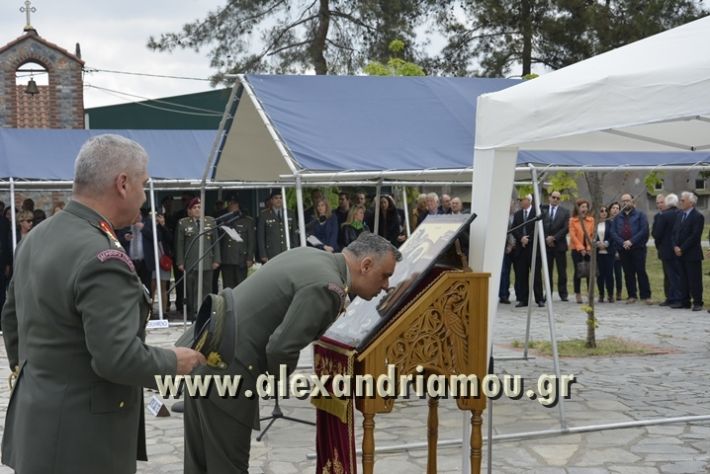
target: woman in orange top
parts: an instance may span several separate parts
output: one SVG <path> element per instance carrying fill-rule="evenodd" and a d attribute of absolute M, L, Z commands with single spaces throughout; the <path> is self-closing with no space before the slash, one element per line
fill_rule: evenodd
<path fill-rule="evenodd" d="M 588 275 L 580 275 L 577 269 L 578 263 L 584 260 L 589 261 L 591 257 L 591 242 L 593 242 L 595 227 L 595 222 L 593 217 L 589 215 L 591 204 L 585 199 L 578 199 L 572 216 L 569 221 L 569 230 L 571 254 L 575 269 L 573 281 L 574 288 L 577 304 L 582 303 L 581 288 L 581 278 L 587 278 L 587 285 L 591 284 Z M 585 239 L 583 232 L 583 226 L 588 238 L 589 239 Z"/>

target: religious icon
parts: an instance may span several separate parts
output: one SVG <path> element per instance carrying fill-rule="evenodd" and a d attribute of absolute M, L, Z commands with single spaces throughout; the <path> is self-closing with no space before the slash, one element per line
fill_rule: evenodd
<path fill-rule="evenodd" d="M 324 334 L 324 338 L 361 350 L 369 342 L 384 325 L 396 315 L 435 274 L 435 266 L 445 263 L 449 267 L 453 261 L 454 267 L 462 268 L 459 260 L 447 258 L 447 251 L 453 248 L 453 242 L 467 232 L 470 224 L 475 215 L 459 214 L 457 215 L 440 215 L 428 216 L 399 249 L 402 253 L 402 261 L 398 263 L 390 280 L 392 288 L 384 294 L 370 301 L 356 298 L 351 302 L 346 311 Z"/>

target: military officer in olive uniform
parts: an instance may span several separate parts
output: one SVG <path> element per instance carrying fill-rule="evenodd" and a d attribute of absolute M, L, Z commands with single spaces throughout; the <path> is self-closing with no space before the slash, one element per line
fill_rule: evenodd
<path fill-rule="evenodd" d="M 283 204 L 282 195 L 280 190 L 274 190 L 271 194 L 271 207 L 262 211 L 259 218 L 257 228 L 257 237 L 259 257 L 262 263 L 266 263 L 270 259 L 287 250 L 283 218 Z M 288 221 L 292 247 L 296 246 L 295 239 L 295 230 L 293 224 L 293 219 L 289 216 Z"/>
<path fill-rule="evenodd" d="M 344 249 L 342 253 L 334 254 L 311 248 L 297 248 L 278 255 L 234 289 L 226 289 L 219 295 L 211 295 L 200 311 L 201 316 L 210 314 L 219 321 L 212 324 L 221 334 L 222 341 L 207 341 L 208 351 L 220 352 L 220 363 L 200 367 L 195 374 L 241 375 L 241 384 L 238 396 L 221 398 L 214 386 L 207 398 L 185 396 L 185 474 L 223 473 L 248 473 L 251 429 L 258 428 L 259 398 L 246 396 L 246 389 L 256 395 L 256 378 L 267 371 L 278 379 L 281 365 L 286 366 L 289 374 L 295 369 L 301 349 L 321 336 L 343 311 L 348 293 L 370 300 L 389 286 L 389 279 L 402 255 L 385 238 L 369 233 L 363 233 L 360 238 Z M 233 326 L 231 333 L 225 329 Z"/>
<path fill-rule="evenodd" d="M 199 305 L 197 298 L 198 271 L 199 265 L 199 243 L 198 239 L 200 232 L 199 224 L 201 209 L 201 203 L 199 198 L 194 198 L 189 202 L 187 210 L 188 216 L 179 220 L 176 235 L 176 260 L 178 267 L 181 271 L 186 272 L 187 313 L 189 319 L 193 319 Z M 216 224 L 214 218 L 205 215 L 205 230 L 204 237 L 202 294 L 203 298 L 210 293 L 212 282 L 212 273 L 220 266 L 221 258 Z"/>
<path fill-rule="evenodd" d="M 16 266 L 2 313 L 3 336 L 9 361 L 15 380 L 7 411 L 2 442 L 2 462 L 22 474 L 127 474 L 136 472 L 136 459 L 146 460 L 142 386 L 155 387 L 155 375 L 186 374 L 206 359 L 199 353 L 185 348 L 165 349 L 148 346 L 144 343 L 144 327 L 148 311 L 149 299 L 130 258 L 117 240 L 114 229 L 128 225 L 135 219 L 145 198 L 147 153 L 138 143 L 116 135 L 97 135 L 83 145 L 76 160 L 72 200 L 63 211 L 40 224 L 25 237 L 16 257 Z"/>
<path fill-rule="evenodd" d="M 220 242 L 221 262 L 220 270 L 221 270 L 224 288 L 233 288 L 246 279 L 248 268 L 253 265 L 256 241 L 254 220 L 241 212 L 238 198 L 235 194 L 229 197 L 228 212 L 231 216 L 228 220 L 233 222 L 227 224 L 236 231 L 243 242 L 238 242 L 226 236 L 222 237 Z"/>

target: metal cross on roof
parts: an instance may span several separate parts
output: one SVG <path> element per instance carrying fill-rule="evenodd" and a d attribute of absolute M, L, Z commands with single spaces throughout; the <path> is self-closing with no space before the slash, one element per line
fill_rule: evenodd
<path fill-rule="evenodd" d="M 24 31 L 33 30 L 35 29 L 31 26 L 30 17 L 31 13 L 36 12 L 36 8 L 31 5 L 31 0 L 25 0 L 24 7 L 20 7 L 20 11 L 26 13 L 26 26 L 24 27 Z"/>

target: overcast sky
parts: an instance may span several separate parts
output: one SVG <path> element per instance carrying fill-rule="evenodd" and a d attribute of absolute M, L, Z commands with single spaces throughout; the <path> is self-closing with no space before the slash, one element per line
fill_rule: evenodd
<path fill-rule="evenodd" d="M 77 42 L 81 45 L 82 58 L 86 68 L 93 68 L 166 75 L 206 78 L 212 73 L 206 52 L 178 51 L 172 54 L 150 51 L 146 46 L 149 35 L 178 31 L 183 24 L 202 17 L 209 11 L 225 3 L 225 0 L 99 0 L 33 0 L 32 4 L 36 9 L 31 18 L 32 25 L 42 37 L 73 53 Z M 156 98 L 202 91 L 211 89 L 208 82 L 131 76 L 98 72 L 85 75 L 85 86 L 92 85 L 149 98 Z M 25 14 L 19 11 L 25 0 L 0 0 L 0 44 L 5 44 L 22 35 L 25 24 Z M 85 108 L 133 101 L 141 99 L 84 87 Z"/>

